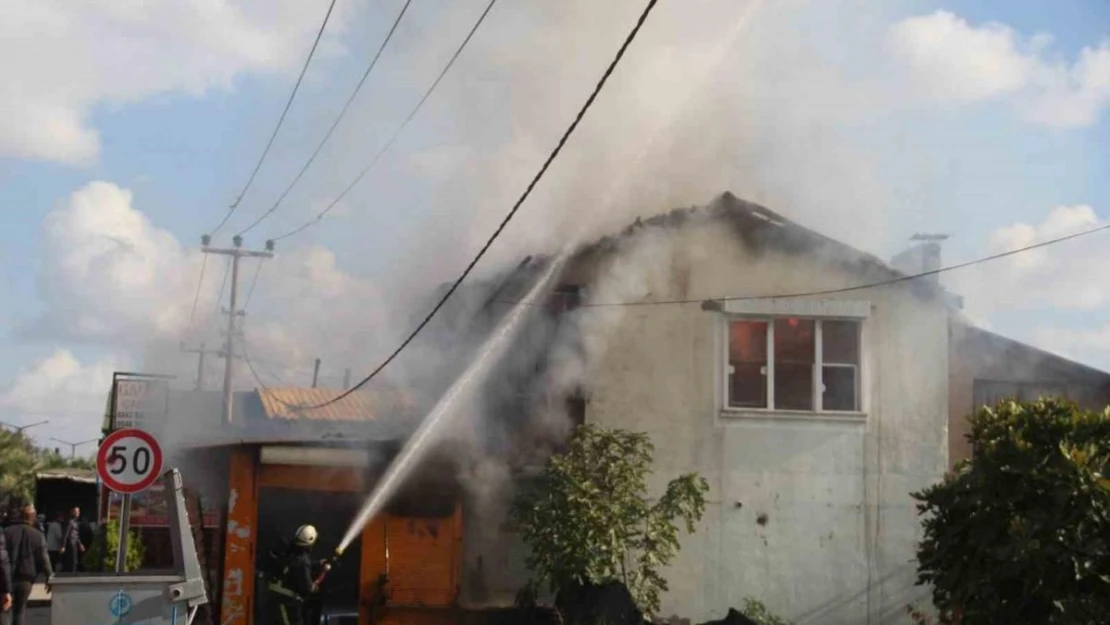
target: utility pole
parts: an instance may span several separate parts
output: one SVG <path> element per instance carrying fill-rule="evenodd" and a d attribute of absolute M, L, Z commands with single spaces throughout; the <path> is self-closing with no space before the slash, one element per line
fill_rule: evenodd
<path fill-rule="evenodd" d="M 258 251 L 242 249 L 242 237 L 238 235 L 233 237 L 233 248 L 210 248 L 211 235 L 203 235 L 201 252 L 208 254 L 224 255 L 231 257 L 232 264 L 229 309 L 225 312 L 228 316 L 228 324 L 224 349 L 222 354 L 225 360 L 224 385 L 224 422 L 230 424 L 233 418 L 233 393 L 232 386 L 234 354 L 234 341 L 236 333 L 235 319 L 243 314 L 238 309 L 238 290 L 239 260 L 244 257 L 273 258 L 274 241 L 270 240 L 266 241 L 265 251 Z"/>
<path fill-rule="evenodd" d="M 79 446 L 98 441 L 100 439 L 90 439 L 76 443 L 52 437 L 51 440 L 70 446 L 71 450 L 70 458 L 72 459 L 75 458 L 75 449 Z"/>
<path fill-rule="evenodd" d="M 318 384 L 318 380 L 321 363 L 321 358 L 316 358 L 314 364 L 314 368 L 312 384 L 312 388 L 317 388 Z"/>
<path fill-rule="evenodd" d="M 21 426 L 5 422 L 0 421 L 0 425 L 3 425 L 11 428 L 16 431 L 17 434 L 22 435 L 24 430 L 41 425 L 49 423 L 48 419 L 41 421 Z"/>
<path fill-rule="evenodd" d="M 201 343 L 198 348 L 192 349 L 186 348 L 183 341 L 181 344 L 181 353 L 198 354 L 198 364 L 196 385 L 195 390 L 199 391 L 203 390 L 203 386 L 205 366 L 205 357 L 209 354 L 220 356 L 222 355 L 222 350 L 207 350 L 205 344 Z"/>

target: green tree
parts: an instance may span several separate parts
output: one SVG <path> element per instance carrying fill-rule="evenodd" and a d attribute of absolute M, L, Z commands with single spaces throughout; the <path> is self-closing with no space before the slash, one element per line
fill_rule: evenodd
<path fill-rule="evenodd" d="M 510 527 L 521 535 L 530 550 L 526 563 L 535 576 L 534 584 L 546 582 L 554 589 L 619 580 L 628 587 L 641 610 L 650 616 L 659 612 L 661 594 L 669 587 L 660 570 L 679 552 L 679 519 L 691 533 L 704 512 L 707 480 L 691 473 L 672 480 L 661 497 L 653 503 L 647 497 L 646 479 L 655 449 L 645 434 L 585 425 L 577 427 L 565 452 L 550 457 L 537 479 L 523 486 L 514 499 L 510 512 Z"/>
<path fill-rule="evenodd" d="M 69 458 L 49 450 L 35 447 L 31 440 L 21 433 L 0 429 L 0 506 L 9 507 L 14 504 L 34 501 L 36 473 L 45 470 L 65 468 L 95 469 L 93 461 L 88 458 Z"/>
<path fill-rule="evenodd" d="M 0 429 L 0 498 L 5 506 L 33 500 L 35 481 L 35 472 L 39 462 L 39 453 L 28 438 L 17 432 Z"/>
<path fill-rule="evenodd" d="M 974 625 L 1003 623 L 1062 624 L 1103 622 L 1110 609 L 1110 480 L 1106 475 L 1110 454 L 1110 410 L 1101 413 L 1083 412 L 1070 402 L 1042 400 L 1030 403 L 1003 401 L 993 408 L 984 408 L 970 418 L 973 456 L 942 482 L 913 495 L 923 516 L 924 537 L 917 551 L 919 583 L 931 584 L 940 622 Z"/>
<path fill-rule="evenodd" d="M 86 550 L 84 563 L 88 570 L 98 570 L 113 571 L 115 567 L 119 546 L 120 525 L 118 520 L 110 520 L 106 525 L 99 528 L 91 546 Z M 130 530 L 126 560 L 126 569 L 131 572 L 139 569 L 145 556 L 145 548 L 141 542 L 139 534 L 134 530 Z"/>

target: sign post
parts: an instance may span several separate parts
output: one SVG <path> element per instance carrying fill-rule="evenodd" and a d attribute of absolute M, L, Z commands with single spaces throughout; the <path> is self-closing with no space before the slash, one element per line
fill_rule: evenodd
<path fill-rule="evenodd" d="M 120 513 L 120 537 L 116 563 L 116 572 L 124 572 L 128 545 L 131 496 L 148 488 L 157 480 L 161 472 L 163 461 L 162 450 L 153 436 L 142 430 L 129 428 L 114 431 L 103 440 L 97 454 L 97 470 L 99 478 L 107 488 L 123 495 Z"/>

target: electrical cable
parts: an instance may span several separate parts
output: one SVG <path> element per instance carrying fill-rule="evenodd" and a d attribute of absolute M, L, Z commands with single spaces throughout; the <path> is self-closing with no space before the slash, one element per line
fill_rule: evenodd
<path fill-rule="evenodd" d="M 583 303 L 580 308 L 596 307 L 678 305 L 704 302 L 708 300 L 721 302 L 772 299 L 787 299 L 838 294 L 881 287 L 910 281 L 997 260 L 1018 254 L 1053 245 L 1110 229 L 1110 223 L 1090 229 L 1058 237 L 1004 252 L 994 254 L 964 262 L 914 274 L 908 274 L 885 280 L 831 289 L 773 294 L 732 296 L 715 298 L 707 297 L 692 299 L 655 300 L 626 302 Z M 517 303 L 504 301 L 504 303 Z"/>
<path fill-rule="evenodd" d="M 210 234 L 214 236 L 227 222 L 237 209 L 253 182 L 268 154 L 289 111 L 324 32 L 337 0 L 331 0 L 326 13 L 318 31 L 308 55 L 275 127 L 262 153 L 246 183 L 220 222 Z"/>
<path fill-rule="evenodd" d="M 195 292 L 187 327 L 187 332 L 191 332 L 195 316 L 199 301 L 200 294 L 202 290 L 208 258 L 208 254 L 203 254 L 201 269 L 197 287 Z"/>
<path fill-rule="evenodd" d="M 300 410 L 312 410 L 321 408 L 337 402 L 360 389 L 375 377 L 401 353 L 431 321 L 471 272 L 513 218 L 559 154 L 588 111 L 659 0 L 649 0 L 634 26 L 625 39 L 588 98 L 554 148 L 513 206 L 473 259 L 431 310 L 415 328 L 388 357 L 357 383 L 334 398 L 316 405 L 300 406 Z"/>
<path fill-rule="evenodd" d="M 218 317 L 223 295 L 226 289 L 230 272 L 230 267 L 233 260 L 229 257 L 225 264 L 225 267 L 220 290 L 215 305 L 214 316 Z"/>
<path fill-rule="evenodd" d="M 1007 251 L 986 256 L 956 264 L 914 274 L 908 274 L 885 280 L 832 289 L 772 294 L 657 300 L 618 302 L 582 303 L 578 308 L 621 307 L 636 307 L 691 304 L 712 301 L 718 302 L 773 299 L 788 299 L 837 294 L 871 289 L 914 280 L 989 262 L 1033 250 L 1049 246 L 1110 229 L 1110 223 L 1097 227 Z M 497 299 L 493 301 L 506 304 L 520 304 L 518 300 Z"/>
<path fill-rule="evenodd" d="M 374 68 L 380 57 L 392 38 L 401 20 L 413 0 L 406 0 L 390 29 L 364 73 L 337 116 L 313 152 L 296 175 L 278 197 L 269 209 L 237 234 L 241 236 L 254 228 L 278 209 L 281 204 L 310 167 L 322 150 L 347 112 Z"/>
<path fill-rule="evenodd" d="M 490 0 L 485 9 L 431 86 L 425 92 L 421 98 L 392 136 L 376 154 L 370 162 L 343 190 L 338 196 L 334 199 L 316 216 L 290 231 L 271 240 L 278 241 L 291 237 L 319 222 L 371 171 L 385 153 L 390 149 L 446 75 L 483 22 L 497 0 Z"/>
<path fill-rule="evenodd" d="M 264 263 L 262 258 L 260 258 L 248 290 L 242 309 L 245 311 L 249 304 L 255 290 L 260 273 Z"/>

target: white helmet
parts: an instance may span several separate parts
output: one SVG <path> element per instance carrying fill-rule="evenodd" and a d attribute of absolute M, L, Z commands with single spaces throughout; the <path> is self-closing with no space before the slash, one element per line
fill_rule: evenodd
<path fill-rule="evenodd" d="M 317 541 L 317 531 L 315 527 L 311 525 L 302 525 L 295 531 L 295 541 L 298 546 L 310 547 Z"/>

